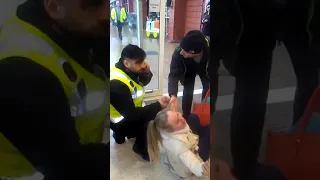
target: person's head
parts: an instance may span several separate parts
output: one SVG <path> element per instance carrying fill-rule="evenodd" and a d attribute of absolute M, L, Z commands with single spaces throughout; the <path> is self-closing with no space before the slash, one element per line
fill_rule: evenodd
<path fill-rule="evenodd" d="M 147 65 L 145 61 L 146 55 L 145 51 L 139 47 L 138 46 L 129 44 L 122 50 L 121 55 L 120 61 L 121 61 L 126 69 L 132 73 L 136 74 L 145 73 L 147 69 Z"/>
<path fill-rule="evenodd" d="M 160 132 L 168 132 L 168 133 L 177 131 L 181 130 L 185 128 L 187 124 L 181 113 L 174 111 L 162 111 L 157 114 L 157 115 L 154 121 L 150 121 L 148 126 L 147 135 L 148 147 L 148 151 L 149 157 L 152 162 L 159 162 L 160 160 L 160 155 L 159 142 L 162 143 L 162 138 Z"/>
<path fill-rule="evenodd" d="M 206 10 L 209 14 L 210 10 L 210 4 L 208 3 L 206 7 Z"/>
<path fill-rule="evenodd" d="M 119 7 L 120 6 L 120 2 L 118 1 L 116 1 L 116 6 Z"/>
<path fill-rule="evenodd" d="M 193 58 L 201 55 L 206 45 L 206 42 L 205 37 L 201 31 L 197 30 L 190 30 L 181 41 L 180 44 L 181 49 L 180 54 L 185 58 Z"/>
<path fill-rule="evenodd" d="M 109 36 L 110 12 L 109 1 L 105 0 L 39 0 L 44 3 L 44 7 L 51 19 L 56 22 L 59 26 L 76 35 L 90 37 L 105 37 Z"/>

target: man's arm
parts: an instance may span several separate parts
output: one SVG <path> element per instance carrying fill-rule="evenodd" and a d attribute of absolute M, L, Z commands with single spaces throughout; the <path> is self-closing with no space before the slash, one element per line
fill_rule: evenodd
<path fill-rule="evenodd" d="M 180 58 L 181 58 L 180 51 L 177 49 L 176 49 L 172 56 L 172 58 L 170 66 L 170 72 L 168 78 L 168 90 L 169 96 L 177 96 L 178 90 L 178 84 L 181 77 L 183 73 L 183 68 L 184 68 Z"/>
<path fill-rule="evenodd" d="M 142 86 L 147 86 L 150 82 L 152 80 L 153 74 L 150 70 L 149 72 L 143 75 L 139 76 L 139 81 L 144 85 Z"/>
<path fill-rule="evenodd" d="M 157 102 L 147 105 L 143 107 L 135 107 L 135 105 L 132 98 L 131 93 L 129 89 L 125 84 L 120 81 L 116 80 L 112 80 L 110 83 L 110 103 L 124 118 L 128 120 L 139 121 L 149 121 L 153 119 L 156 115 L 158 112 L 162 110 L 161 106 L 159 102 Z"/>
<path fill-rule="evenodd" d="M 0 62 L 0 83 L 2 88 L 0 88 L 0 101 L 2 109 L 0 116 L 0 124 L 1 132 L 34 166 L 39 171 L 48 179 L 109 179 L 109 145 L 103 144 L 95 144 L 81 145 L 79 142 L 79 137 L 75 128 L 75 124 L 74 120 L 71 116 L 68 100 L 64 92 L 62 85 L 55 75 L 45 68 L 25 58 L 15 57 Z"/>

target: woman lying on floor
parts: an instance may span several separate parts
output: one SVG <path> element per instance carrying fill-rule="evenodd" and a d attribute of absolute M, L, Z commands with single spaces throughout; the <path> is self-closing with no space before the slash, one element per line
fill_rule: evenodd
<path fill-rule="evenodd" d="M 168 163 L 171 170 L 183 178 L 189 177 L 194 175 L 198 177 L 204 177 L 209 178 L 210 174 L 210 163 L 209 159 L 210 147 L 210 126 L 203 127 L 200 125 L 200 121 L 197 115 L 191 114 L 187 120 L 183 118 L 182 114 L 173 110 L 168 111 L 162 111 L 158 113 L 154 121 L 149 122 L 147 134 L 148 142 L 148 151 L 151 162 L 160 162 L 160 154 L 159 141 L 165 149 L 168 159 Z"/>

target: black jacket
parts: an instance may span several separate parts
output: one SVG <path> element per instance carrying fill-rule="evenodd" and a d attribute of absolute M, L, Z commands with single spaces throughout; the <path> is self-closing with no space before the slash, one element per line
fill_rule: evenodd
<path fill-rule="evenodd" d="M 125 118 L 119 123 L 115 124 L 111 123 L 111 128 L 114 130 L 118 130 L 123 132 L 125 131 L 129 133 L 127 130 L 131 128 L 134 124 L 138 125 L 141 123 L 147 122 L 153 120 L 157 113 L 162 110 L 160 103 L 156 102 L 142 107 L 136 108 L 133 101 L 131 92 L 130 91 L 126 84 L 118 80 L 111 80 L 110 83 L 110 104 Z M 145 87 L 151 81 L 152 77 L 152 73 L 144 76 L 140 76 L 133 74 L 126 70 L 122 62 L 118 62 L 115 66 L 123 71 L 137 83 L 142 83 Z M 122 135 L 127 135 L 126 133 Z"/>
<path fill-rule="evenodd" d="M 35 168 L 45 176 L 45 180 L 50 180 L 89 179 L 102 180 L 109 179 L 110 148 L 108 144 L 97 144 L 81 145 L 79 141 L 79 137 L 75 127 L 74 118 L 71 117 L 69 103 L 59 79 L 51 72 L 42 66 L 22 57 L 10 57 L 0 61 L 0 103 L 1 107 L 0 120 L 0 132 L 33 164 Z M 79 37 L 75 37 L 61 29 L 58 31 L 54 28 L 55 24 L 49 17 L 40 3 L 42 1 L 29 1 L 19 6 L 16 13 L 20 19 L 35 26 L 50 37 L 84 68 L 91 72 L 93 63 L 98 63 L 104 68 L 107 74 L 109 74 L 109 62 L 106 62 L 110 55 L 104 50 L 108 47 L 109 39 L 88 39 Z"/>
<path fill-rule="evenodd" d="M 244 34 L 261 33 L 271 34 L 277 39 L 281 41 L 284 35 L 300 34 L 299 36 L 307 32 L 308 22 L 312 16 L 312 18 L 309 24 L 309 29 L 312 34 L 312 37 L 310 42 L 311 47 L 319 47 L 320 43 L 320 29 L 318 25 L 320 18 L 320 1 L 316 0 L 314 1 L 314 14 L 309 13 L 311 5 L 311 0 L 287 0 L 287 4 L 281 4 L 282 0 L 275 0 L 271 1 L 263 0 L 258 1 L 250 0 L 219 0 L 211 2 L 211 7 L 210 12 L 212 21 L 211 22 L 211 27 L 212 25 L 210 40 L 211 38 L 212 60 L 216 62 L 223 58 L 226 66 L 232 66 L 232 62 L 236 60 L 238 51 L 238 43 Z M 308 37 L 305 36 L 306 39 L 301 41 L 308 41 Z M 263 29 L 259 29 L 259 27 L 263 27 Z"/>
<path fill-rule="evenodd" d="M 170 71 L 168 79 L 168 90 L 169 96 L 174 95 L 176 96 L 178 92 L 178 86 L 179 80 L 183 85 L 186 78 L 190 77 L 188 76 L 193 77 L 197 74 L 200 76 L 204 76 L 209 78 L 210 76 L 209 72 L 211 71 L 210 53 L 208 52 L 210 51 L 209 46 L 205 45 L 207 46 L 203 49 L 203 57 L 200 63 L 196 63 L 192 58 L 185 59 L 181 54 L 180 56 L 181 47 L 179 46 L 176 48 L 172 56 L 172 58 L 170 66 Z"/>

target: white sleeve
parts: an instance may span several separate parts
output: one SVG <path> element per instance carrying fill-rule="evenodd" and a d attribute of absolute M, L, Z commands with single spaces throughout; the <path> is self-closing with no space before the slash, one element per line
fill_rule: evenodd
<path fill-rule="evenodd" d="M 189 150 L 185 152 L 180 154 L 179 157 L 183 163 L 187 166 L 192 173 L 198 177 L 202 177 L 203 176 L 203 172 L 202 165 L 205 163 L 197 157 L 191 150 Z"/>

